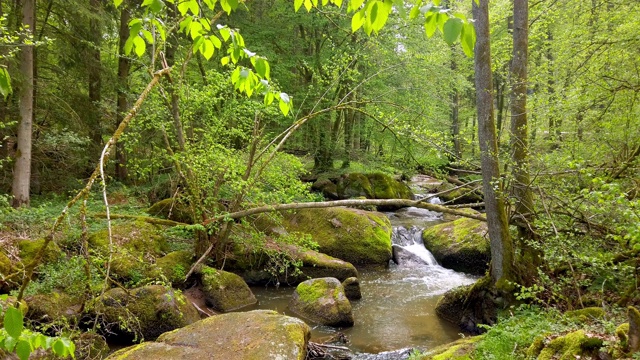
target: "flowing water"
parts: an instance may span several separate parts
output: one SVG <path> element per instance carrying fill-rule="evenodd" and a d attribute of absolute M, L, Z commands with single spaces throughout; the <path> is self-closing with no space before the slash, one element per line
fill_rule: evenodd
<path fill-rule="evenodd" d="M 453 271 L 439 266 L 429 251 L 424 247 L 421 237 L 422 229 L 442 222 L 442 214 L 418 208 L 408 208 L 387 214 L 393 225 L 393 241 L 399 264 L 391 263 L 387 269 L 359 269 L 359 279 L 363 299 L 352 302 L 355 324 L 352 328 L 339 329 L 322 326 L 313 327 L 312 341 L 322 341 L 322 337 L 326 337 L 340 332 L 344 333 L 350 341 L 347 346 L 354 352 L 373 353 L 412 347 L 426 349 L 455 340 L 459 337 L 457 327 L 437 317 L 434 309 L 438 300 L 448 289 L 473 283 L 476 277 Z M 261 288 L 252 289 L 259 301 L 259 308 L 275 310 L 279 312 L 295 316 L 286 308 L 294 288 Z"/>

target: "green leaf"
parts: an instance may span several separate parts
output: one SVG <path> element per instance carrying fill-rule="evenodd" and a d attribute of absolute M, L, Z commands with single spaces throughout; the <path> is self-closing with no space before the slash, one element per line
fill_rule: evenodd
<path fill-rule="evenodd" d="M 359 28 L 363 26 L 365 22 L 365 13 L 364 9 L 361 9 L 361 10 L 357 12 L 353 15 L 351 24 L 352 28 L 352 32 L 356 32 Z"/>
<path fill-rule="evenodd" d="M 148 43 L 152 44 L 154 43 L 154 39 L 152 33 L 149 31 L 143 28 L 142 33 L 144 37 L 147 41 Z"/>
<path fill-rule="evenodd" d="M 12 92 L 11 81 L 10 76 L 6 68 L 0 68 L 0 94 L 6 99 L 7 96 Z"/>
<path fill-rule="evenodd" d="M 61 339 L 58 339 L 53 343 L 52 348 L 53 352 L 57 355 L 59 356 L 63 356 L 67 354 L 65 354 L 66 349 L 65 345 L 62 341 Z"/>
<path fill-rule="evenodd" d="M 192 22 L 190 30 L 190 35 L 193 40 L 195 40 L 197 37 L 202 36 L 202 24 L 201 24 L 198 22 Z"/>
<path fill-rule="evenodd" d="M 152 2 L 150 6 L 149 7 L 151 11 L 156 13 L 160 12 L 163 8 L 164 7 L 164 3 L 160 0 L 152 0 Z"/>
<path fill-rule="evenodd" d="M 294 11 L 297 12 L 299 10 L 303 3 L 303 0 L 294 0 Z"/>
<path fill-rule="evenodd" d="M 430 13 L 427 13 L 424 26 L 427 37 L 431 37 L 434 35 L 437 28 L 437 23 L 436 14 L 432 12 L 428 12 Z"/>
<path fill-rule="evenodd" d="M 146 50 L 146 44 L 143 38 L 139 36 L 137 36 L 133 38 L 133 43 L 135 47 L 135 52 L 138 57 L 142 57 L 144 54 Z"/>
<path fill-rule="evenodd" d="M 209 38 L 216 49 L 220 49 L 222 45 L 222 43 L 219 38 L 214 35 L 211 35 Z"/>
<path fill-rule="evenodd" d="M 179 27 L 180 31 L 184 31 L 186 33 L 184 34 L 189 34 L 190 29 L 193 19 L 193 18 L 189 16 L 180 22 L 180 26 Z"/>
<path fill-rule="evenodd" d="M 123 0 L 114 0 L 114 4 L 116 8 L 116 9 L 122 4 Z"/>
<path fill-rule="evenodd" d="M 224 66 L 228 64 L 229 64 L 230 60 L 230 57 L 228 56 L 226 56 L 221 59 L 221 64 Z"/>
<path fill-rule="evenodd" d="M 11 306 L 6 309 L 4 317 L 4 327 L 7 332 L 11 337 L 15 338 L 19 338 L 23 330 L 24 325 L 23 322 L 23 315 L 21 311 L 16 308 Z"/>
<path fill-rule="evenodd" d="M 364 0 L 350 0 L 348 8 L 348 12 L 353 12 L 358 11 L 364 2 Z"/>
<path fill-rule="evenodd" d="M 197 16 L 198 16 L 200 12 L 200 8 L 198 3 L 197 0 L 190 0 L 189 4 L 189 8 L 194 15 Z"/>
<path fill-rule="evenodd" d="M 473 57 L 476 38 L 475 28 L 472 23 L 465 23 L 462 28 L 461 35 L 461 45 L 464 52 L 468 57 Z"/>
<path fill-rule="evenodd" d="M 15 351 L 18 356 L 20 360 L 27 360 L 33 350 L 30 343 L 28 341 L 24 340 L 19 340 L 16 347 Z"/>
<path fill-rule="evenodd" d="M 460 35 L 463 25 L 462 21 L 457 18 L 449 18 L 444 25 L 443 30 L 443 36 L 445 41 L 450 45 L 451 45 L 457 40 Z"/>
<path fill-rule="evenodd" d="M 411 9 L 409 17 L 411 18 L 409 19 L 414 19 L 418 17 L 420 14 L 420 7 L 418 4 Z"/>
<path fill-rule="evenodd" d="M 204 18 L 200 18 L 199 21 L 201 25 L 202 23 L 203 28 L 208 31 L 212 31 L 211 30 L 210 22 L 206 19 Z"/>
<path fill-rule="evenodd" d="M 290 108 L 289 104 L 285 102 L 281 99 L 279 102 L 279 108 L 285 117 L 286 116 L 287 116 L 290 110 Z"/>
<path fill-rule="evenodd" d="M 177 7 L 179 11 L 182 16 L 185 16 L 190 8 L 190 1 L 180 1 L 177 6 Z"/>
<path fill-rule="evenodd" d="M 214 53 L 214 48 L 215 50 L 213 43 L 208 39 L 204 39 L 201 48 L 201 52 L 206 59 L 208 60 L 212 57 Z"/>
<path fill-rule="evenodd" d="M 309 12 L 313 6 L 312 2 L 310 1 L 312 0 L 304 0 L 304 5 L 307 11 Z"/>
<path fill-rule="evenodd" d="M 131 52 L 133 48 L 133 38 L 135 37 L 129 37 L 125 43 L 123 49 L 125 55 L 129 55 Z"/>
<path fill-rule="evenodd" d="M 255 61 L 254 67 L 255 67 L 257 73 L 263 78 L 269 79 L 269 65 L 265 60 L 261 58 L 257 58 Z"/>
<path fill-rule="evenodd" d="M 224 41 L 227 42 L 230 37 L 231 33 L 231 30 L 227 27 L 222 27 L 218 29 Z"/>

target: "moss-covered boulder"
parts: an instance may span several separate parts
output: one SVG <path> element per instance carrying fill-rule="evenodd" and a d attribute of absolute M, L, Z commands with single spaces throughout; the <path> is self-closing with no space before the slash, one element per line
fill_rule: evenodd
<path fill-rule="evenodd" d="M 8 293 L 11 289 L 15 288 L 17 284 L 12 284 L 5 280 L 10 273 L 11 275 L 12 267 L 12 263 L 9 257 L 0 250 L 0 293 Z"/>
<path fill-rule="evenodd" d="M 440 194 L 439 197 L 443 202 L 454 204 L 463 204 L 479 202 L 483 201 L 481 196 L 475 193 L 472 189 L 464 187 L 459 187 L 448 182 L 444 182 L 436 188 L 436 192 Z"/>
<path fill-rule="evenodd" d="M 344 327 L 353 326 L 354 322 L 351 305 L 344 292 L 341 282 L 334 278 L 320 278 L 305 281 L 299 284 L 294 292 L 291 300 L 289 304 L 289 309 L 296 314 L 317 323 L 329 326 Z"/>
<path fill-rule="evenodd" d="M 491 284 L 491 280 L 489 276 L 485 276 L 479 280 L 474 284 L 455 288 L 448 291 L 439 300 L 436 305 L 435 310 L 436 314 L 440 317 L 459 326 L 461 330 L 467 333 L 478 334 L 485 332 L 486 328 L 478 325 L 493 325 L 497 320 L 497 309 L 500 302 L 495 289 Z"/>
<path fill-rule="evenodd" d="M 488 265 L 491 259 L 490 246 L 487 233 L 487 227 L 486 223 L 478 220 L 467 218 L 461 218 L 454 221 L 437 225 L 424 230 L 422 236 L 426 248 L 431 251 L 435 258 L 443 267 L 452 269 L 457 271 L 469 273 L 477 275 L 484 275 L 488 269 Z"/>
<path fill-rule="evenodd" d="M 307 355 L 306 345 L 310 337 L 310 328 L 302 321 L 292 317 L 281 315 L 274 311 L 257 310 L 257 311 L 224 314 L 210 317 L 183 328 L 164 334 L 158 338 L 157 342 L 149 342 L 123 349 L 112 354 L 106 359 L 113 360 L 182 360 L 199 359 L 222 360 L 261 360 L 270 359 L 305 360 Z"/>
<path fill-rule="evenodd" d="M 596 358 L 598 351 L 603 345 L 603 340 L 586 334 L 584 330 L 579 330 L 564 335 L 548 337 L 545 341 L 535 341 L 526 353 L 530 356 L 537 357 L 538 360 L 549 360 L 553 359 L 564 360 L 572 360 L 580 358 Z M 539 348 L 540 352 L 536 354 Z"/>
<path fill-rule="evenodd" d="M 249 285 L 262 285 L 275 282 L 290 285 L 296 285 L 311 278 L 332 277 L 342 280 L 352 277 L 357 277 L 358 273 L 355 267 L 350 263 L 316 251 L 289 244 L 270 244 L 266 247 L 250 250 L 243 246 L 238 246 L 234 251 L 234 260 L 227 261 L 227 267 L 242 276 Z M 275 264 L 285 265 L 285 268 L 275 268 Z M 301 264 L 301 267 L 296 267 L 296 264 Z"/>
<path fill-rule="evenodd" d="M 386 266 L 391 258 L 392 252 L 391 233 L 392 229 L 389 220 L 384 214 L 380 213 L 347 208 L 335 207 L 337 208 L 311 209 L 300 210 L 288 216 L 285 226 L 286 230 L 310 234 L 315 242 L 319 243 L 319 251 L 328 255 L 338 258 L 356 265 L 382 265 Z"/>
<path fill-rule="evenodd" d="M 147 209 L 147 213 L 153 216 L 184 223 L 190 224 L 194 224 L 192 213 L 188 205 L 184 204 L 180 199 L 168 198 L 157 202 Z"/>
<path fill-rule="evenodd" d="M 248 286 L 242 278 L 236 274 L 211 268 L 207 266 L 203 266 L 200 271 L 202 286 L 202 290 L 204 294 L 207 305 L 217 311 L 223 312 L 227 312 L 239 309 L 246 306 L 255 304 L 257 300 Z"/>
<path fill-rule="evenodd" d="M 571 320 L 576 321 L 582 323 L 589 323 L 595 320 L 600 320 L 605 318 L 606 312 L 600 307 L 589 307 L 577 310 L 569 311 L 565 312 L 565 317 Z"/>
<path fill-rule="evenodd" d="M 483 337 L 482 335 L 478 336 L 467 337 L 450 343 L 441 345 L 429 350 L 428 352 L 417 358 L 420 360 L 468 360 L 473 359 L 473 354 L 477 344 Z"/>
<path fill-rule="evenodd" d="M 128 292 L 120 288 L 111 289 L 101 297 L 95 300 L 89 308 L 89 316 L 93 317 L 97 316 L 102 325 L 105 335 L 109 337 L 113 336 L 121 338 L 123 341 L 136 339 L 152 340 L 165 332 L 186 326 L 200 319 L 198 312 L 180 291 L 158 285 L 151 285 L 133 289 Z"/>
<path fill-rule="evenodd" d="M 19 250 L 19 256 L 23 264 L 28 264 L 32 262 L 36 256 L 40 248 L 44 245 L 45 241 L 44 237 L 36 240 L 26 239 L 19 240 L 17 243 Z M 62 251 L 56 243 L 51 240 L 44 252 L 40 264 L 51 263 L 59 260 L 63 255 Z"/>
<path fill-rule="evenodd" d="M 162 275 L 173 285 L 180 285 L 184 283 L 185 277 L 193 262 L 193 251 L 183 250 L 181 251 L 177 251 L 171 252 L 164 256 L 157 259 L 156 261 L 156 265 Z"/>
<path fill-rule="evenodd" d="M 350 173 L 342 176 L 338 181 L 337 186 L 337 196 L 342 199 L 364 197 L 370 199 L 413 199 L 413 194 L 407 185 L 401 182 L 396 180 L 390 176 L 382 173 L 372 173 L 368 174 L 356 173 Z M 328 188 L 328 184 L 325 183 L 323 187 Z"/>
<path fill-rule="evenodd" d="M 342 283 L 346 297 L 350 300 L 358 300 L 362 298 L 361 290 L 359 281 L 357 277 L 352 277 L 345 279 Z"/>
<path fill-rule="evenodd" d="M 329 179 L 319 179 L 312 184 L 311 190 L 322 193 L 323 196 L 328 199 L 336 200 L 340 198 L 338 192 L 338 188 L 336 184 Z"/>
<path fill-rule="evenodd" d="M 28 305 L 28 311 L 25 317 L 32 321 L 43 324 L 63 319 L 70 320 L 78 316 L 81 305 L 81 303 L 67 294 L 59 292 L 55 292 L 47 294 L 39 294 L 26 297 L 25 300 Z"/>
<path fill-rule="evenodd" d="M 140 221 L 134 222 L 116 222 L 112 227 L 113 254 L 111 266 L 111 270 L 117 279 L 136 283 L 147 278 L 156 278 L 158 274 L 155 264 L 156 259 L 164 256 L 169 247 L 160 226 Z M 88 239 L 90 246 L 107 258 L 109 252 L 109 242 L 107 229 L 90 234 Z"/>

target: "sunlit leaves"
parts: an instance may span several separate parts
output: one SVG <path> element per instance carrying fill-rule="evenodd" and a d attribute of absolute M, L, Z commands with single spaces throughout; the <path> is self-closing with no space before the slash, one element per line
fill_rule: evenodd
<path fill-rule="evenodd" d="M 466 55 L 470 57 L 473 55 L 473 49 L 475 42 L 475 30 L 470 20 L 460 13 L 455 13 L 441 5 L 441 0 L 433 0 L 427 3 L 422 0 L 415 0 L 411 5 L 409 19 L 417 19 L 423 14 L 425 34 L 429 37 L 433 36 L 438 29 L 443 35 L 444 39 L 448 44 L 452 44 L 460 39 L 461 45 Z M 406 14 L 405 2 L 398 0 L 348 0 L 347 13 L 352 13 L 351 24 L 352 33 L 363 28 L 366 34 L 378 33 L 385 25 L 391 13 L 395 11 L 402 16 Z M 318 7 L 317 0 L 294 0 L 294 8 L 297 12 L 303 4 L 308 12 L 314 7 Z M 342 0 L 323 0 L 322 6 L 331 3 L 337 6 L 342 6 Z"/>
<path fill-rule="evenodd" d="M 0 68 L 0 94 L 5 98 L 12 92 L 11 81 L 10 75 L 9 74 L 6 68 Z"/>

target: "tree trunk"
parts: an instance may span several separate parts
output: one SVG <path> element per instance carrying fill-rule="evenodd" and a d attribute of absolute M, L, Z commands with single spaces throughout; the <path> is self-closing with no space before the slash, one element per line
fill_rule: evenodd
<path fill-rule="evenodd" d="M 483 188 L 492 259 L 491 264 L 491 276 L 493 285 L 513 278 L 513 247 L 508 228 L 508 221 L 502 196 L 498 155 L 497 140 L 494 116 L 490 45 L 488 6 L 488 0 L 480 0 L 478 4 L 473 0 L 473 8 L 477 37 L 475 48 L 475 79 L 477 103 L 478 131 L 478 137 L 481 154 Z"/>
<path fill-rule="evenodd" d="M 119 39 L 118 79 L 117 102 L 116 127 L 122 120 L 129 107 L 127 97 L 129 90 L 129 84 L 130 60 L 125 56 L 124 47 L 129 35 L 129 31 L 128 24 L 130 20 L 130 10 L 128 4 L 122 7 L 120 20 Z M 123 142 L 116 143 L 115 159 L 116 163 L 115 170 L 115 178 L 119 181 L 123 182 L 127 179 L 126 156 Z"/>
<path fill-rule="evenodd" d="M 89 47 L 88 76 L 88 86 L 90 106 L 90 134 L 93 144 L 96 148 L 97 153 L 102 147 L 101 116 L 100 106 L 101 98 L 102 81 L 101 72 L 101 53 L 100 49 L 102 34 L 100 21 L 95 17 L 91 17 L 89 26 L 90 30 L 89 40 L 93 43 Z M 90 5 L 92 10 L 96 15 L 101 12 L 101 0 L 90 0 Z"/>
<path fill-rule="evenodd" d="M 19 98 L 20 106 L 20 121 L 18 126 L 17 145 L 17 154 L 14 168 L 12 190 L 13 200 L 12 207 L 29 206 L 30 196 L 31 161 L 32 145 L 32 136 L 34 100 L 33 88 L 34 76 L 34 51 L 33 46 L 24 46 L 21 51 L 20 60 L 20 71 L 22 79 Z M 35 0 L 24 0 L 22 10 L 22 21 L 24 25 L 28 25 L 30 33 L 35 34 Z"/>
<path fill-rule="evenodd" d="M 528 51 L 528 0 L 514 0 L 513 56 L 511 70 L 512 87 L 511 98 L 511 131 L 510 136 L 513 167 L 512 168 L 513 181 L 512 194 L 516 201 L 516 212 L 522 221 L 519 226 L 524 232 L 528 232 L 533 212 L 533 196 L 530 186 L 528 142 L 527 101 L 527 73 Z"/>
<path fill-rule="evenodd" d="M 451 96 L 451 133 L 453 145 L 453 153 L 457 158 L 456 160 L 460 159 L 462 154 L 461 148 L 460 135 L 460 131 L 459 108 L 460 98 L 459 93 L 457 88 L 455 88 Z M 450 67 L 454 74 L 457 70 L 457 64 L 454 58 L 452 57 Z M 452 56 L 456 56 L 452 50 Z"/>

